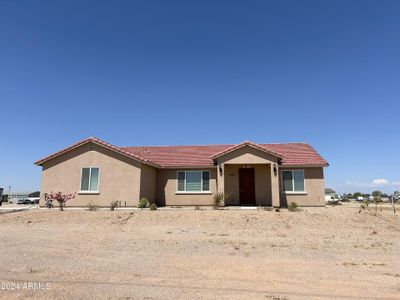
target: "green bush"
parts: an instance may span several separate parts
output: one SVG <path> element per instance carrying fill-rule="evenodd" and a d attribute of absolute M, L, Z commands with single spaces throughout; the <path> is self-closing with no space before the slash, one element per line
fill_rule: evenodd
<path fill-rule="evenodd" d="M 298 211 L 298 204 L 295 202 L 291 202 L 288 208 L 288 210 L 293 212 Z"/>
<path fill-rule="evenodd" d="M 138 208 L 142 208 L 141 209 L 149 207 L 149 202 L 147 198 L 144 197 L 140 199 L 138 204 Z"/>
<path fill-rule="evenodd" d="M 149 207 L 151 211 L 152 210 L 157 210 L 158 208 L 156 204 L 155 203 L 151 203 Z"/>
<path fill-rule="evenodd" d="M 220 207 L 225 205 L 225 200 L 227 200 L 229 196 L 230 195 L 227 195 L 222 192 L 218 192 L 214 195 L 213 200 L 213 207 L 214 209 L 218 209 Z"/>

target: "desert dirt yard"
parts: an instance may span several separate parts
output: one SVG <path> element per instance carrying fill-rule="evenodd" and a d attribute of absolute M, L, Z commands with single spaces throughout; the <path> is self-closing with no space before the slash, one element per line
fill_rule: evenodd
<path fill-rule="evenodd" d="M 208 210 L 182 209 L 130 211 L 126 210 L 93 212 L 84 210 L 49 211 L 44 209 L 0 214 L 0 298 L 9 299 L 104 299 L 355 299 L 400 299 L 400 216 L 395 216 L 388 206 L 375 217 L 372 211 L 359 213 L 356 206 L 343 205 L 323 208 L 304 208 L 300 212 L 253 210 Z M 38 289 L 38 284 L 46 285 L 44 289 Z"/>

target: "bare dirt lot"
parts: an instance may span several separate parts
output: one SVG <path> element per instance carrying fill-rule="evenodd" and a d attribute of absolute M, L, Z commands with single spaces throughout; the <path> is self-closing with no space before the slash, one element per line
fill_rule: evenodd
<path fill-rule="evenodd" d="M 347 206 L 305 209 L 300 212 L 252 210 L 208 210 L 104 211 L 92 212 L 80 210 L 58 211 L 37 210 L 0 214 L 0 297 L 7 299 L 17 298 L 80 299 L 104 298 L 143 299 L 358 299 L 400 299 L 400 216 L 394 216 L 390 210 L 380 211 L 376 217 L 370 212 L 358 213 L 358 208 Z M 48 289 L 39 290 L 27 287 L 24 283 L 48 284 Z"/>

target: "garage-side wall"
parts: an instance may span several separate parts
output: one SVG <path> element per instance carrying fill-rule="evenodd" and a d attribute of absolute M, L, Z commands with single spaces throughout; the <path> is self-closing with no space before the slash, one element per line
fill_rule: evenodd
<path fill-rule="evenodd" d="M 279 171 L 280 173 L 280 183 L 281 205 L 282 206 L 290 205 L 291 202 L 296 202 L 300 206 L 325 206 L 324 181 L 323 167 L 301 168 L 290 168 L 280 167 Z M 306 194 L 291 194 L 283 192 L 282 174 L 282 170 L 295 170 L 297 169 L 304 170 L 305 184 L 305 188 Z"/>
<path fill-rule="evenodd" d="M 148 165 L 142 164 L 141 170 L 140 189 L 140 198 L 145 197 L 151 202 L 153 203 L 154 202 L 158 204 L 156 200 L 156 189 L 157 173 L 157 169 Z"/>
<path fill-rule="evenodd" d="M 92 201 L 99 206 L 110 206 L 110 202 L 114 200 L 121 201 L 121 205 L 136 206 L 140 195 L 141 163 L 109 150 L 95 144 L 89 143 L 81 146 L 66 153 L 56 157 L 43 164 L 41 190 L 41 194 L 53 192 L 72 193 L 76 193 L 76 197 L 68 202 L 66 206 L 85 206 Z M 84 167 L 99 167 L 99 194 L 80 194 L 81 170 Z M 41 207 L 46 203 L 41 199 Z"/>
<path fill-rule="evenodd" d="M 159 169 L 157 172 L 157 200 L 160 205 L 174 206 L 193 205 L 212 205 L 213 201 L 213 197 L 217 190 L 216 177 L 216 169 L 215 168 L 211 169 L 201 169 L 210 171 L 210 193 L 204 193 L 198 194 L 194 193 L 190 194 L 181 194 L 177 193 L 177 173 L 178 169 Z"/>

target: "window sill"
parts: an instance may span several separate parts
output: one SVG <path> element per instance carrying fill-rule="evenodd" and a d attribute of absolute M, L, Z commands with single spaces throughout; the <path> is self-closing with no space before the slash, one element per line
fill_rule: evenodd
<path fill-rule="evenodd" d="M 87 195 L 97 195 L 101 193 L 98 191 L 79 191 L 78 194 Z"/>
<path fill-rule="evenodd" d="M 177 195 L 185 195 L 196 194 L 209 195 L 213 193 L 210 191 L 198 191 L 200 192 L 192 191 L 178 191 L 174 193 Z"/>
<path fill-rule="evenodd" d="M 292 191 L 287 191 L 283 193 L 286 193 L 284 194 L 291 195 L 307 195 L 308 193 L 304 191 L 302 192 L 298 191 L 300 192 Z"/>

